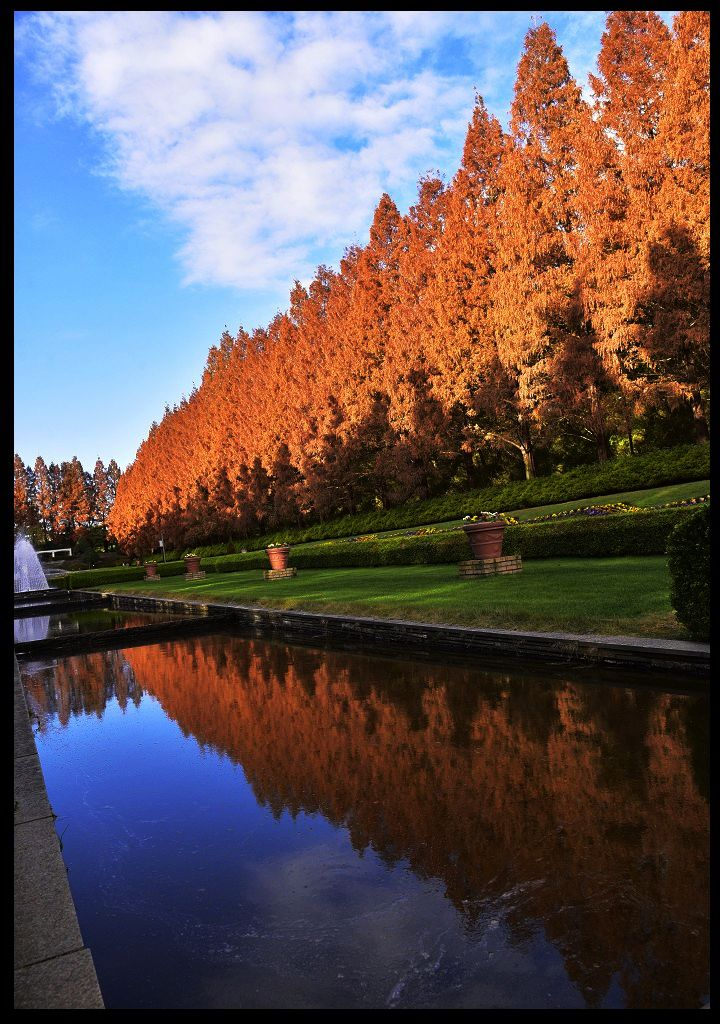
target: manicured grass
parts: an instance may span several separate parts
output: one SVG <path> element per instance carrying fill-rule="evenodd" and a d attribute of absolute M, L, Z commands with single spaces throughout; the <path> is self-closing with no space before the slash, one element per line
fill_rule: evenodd
<path fill-rule="evenodd" d="M 710 491 L 710 480 L 706 480 L 635 491 L 627 491 L 589 499 L 586 498 L 564 503 L 514 511 L 509 513 L 521 522 L 535 517 L 576 508 L 617 503 L 621 502 L 641 508 L 647 508 L 675 501 L 707 495 Z"/>
<path fill-rule="evenodd" d="M 641 490 L 620 492 L 594 497 L 579 499 L 567 502 L 506 511 L 520 523 L 537 517 L 578 508 L 617 503 L 621 502 L 640 508 L 647 508 L 675 501 L 704 496 L 710 493 L 710 480 L 702 480 Z M 462 519 L 426 524 L 425 529 L 433 527 L 445 529 L 461 525 Z M 384 537 L 407 533 L 406 528 L 376 534 Z"/>
<path fill-rule="evenodd" d="M 481 579 L 461 579 L 455 565 L 303 570 L 293 579 L 265 581 L 260 570 L 220 574 L 193 581 L 173 576 L 154 583 L 137 582 L 107 585 L 98 590 L 275 607 L 334 612 L 454 624 L 528 630 L 560 630 L 579 633 L 687 638 L 686 630 L 678 623 L 669 603 L 669 579 L 664 556 L 541 560 L 527 561 L 521 574 Z"/>

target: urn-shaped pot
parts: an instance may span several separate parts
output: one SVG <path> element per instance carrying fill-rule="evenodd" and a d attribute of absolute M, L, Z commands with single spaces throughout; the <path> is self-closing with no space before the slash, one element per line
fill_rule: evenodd
<path fill-rule="evenodd" d="M 470 544 L 473 558 L 480 559 L 498 557 L 502 554 L 503 537 L 506 524 L 504 521 L 490 521 L 463 524 L 463 528 Z"/>
<path fill-rule="evenodd" d="M 269 558 L 272 570 L 282 570 L 287 568 L 288 564 L 290 549 L 288 544 L 283 546 L 266 548 L 266 552 Z"/>

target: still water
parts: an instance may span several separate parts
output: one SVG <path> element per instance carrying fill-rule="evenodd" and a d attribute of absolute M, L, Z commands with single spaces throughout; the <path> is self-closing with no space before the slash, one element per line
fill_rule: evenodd
<path fill-rule="evenodd" d="M 176 616 L 160 612 L 145 612 L 118 610 L 110 608 L 97 608 L 81 611 L 67 611 L 41 616 L 18 617 L 14 621 L 14 643 L 26 643 L 58 636 L 75 635 L 94 632 L 127 628 L 164 622 Z"/>
<path fill-rule="evenodd" d="M 37 716 L 37 744 L 85 943 L 92 952 L 106 1005 L 111 1008 L 699 1007 L 708 993 L 708 760 L 706 697 L 602 682 L 598 669 L 480 669 L 309 648 L 230 635 L 211 635 L 24 666 L 23 675 L 30 711 Z"/>

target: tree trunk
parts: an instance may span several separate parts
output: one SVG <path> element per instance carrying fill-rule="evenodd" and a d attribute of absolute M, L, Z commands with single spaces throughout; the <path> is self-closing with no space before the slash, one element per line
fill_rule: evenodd
<path fill-rule="evenodd" d="M 591 428 L 595 437 L 598 461 L 601 463 L 607 462 L 610 455 L 609 445 L 606 428 L 606 419 L 604 409 L 600 400 L 599 400 L 596 387 L 592 385 L 591 396 L 591 414 L 593 426 Z"/>
<path fill-rule="evenodd" d="M 526 479 L 531 479 L 537 476 L 534 453 L 531 447 L 522 446 L 521 450 L 525 471 Z"/>
<path fill-rule="evenodd" d="M 598 461 L 602 463 L 607 462 L 609 458 L 610 452 L 608 440 L 604 430 L 601 430 L 596 436 L 596 440 Z"/>
<path fill-rule="evenodd" d="M 705 442 L 709 440 L 709 427 L 705 412 L 703 403 L 700 396 L 697 392 L 693 394 L 691 402 L 692 408 L 696 440 L 698 442 Z"/>
<path fill-rule="evenodd" d="M 520 450 L 522 455 L 525 471 L 526 479 L 531 479 L 537 477 L 535 459 L 531 436 L 530 427 L 526 420 L 520 419 Z"/>
<path fill-rule="evenodd" d="M 474 461 L 473 452 L 462 451 L 461 456 L 464 463 L 469 488 L 477 487 L 481 485 L 480 481 L 481 475 L 478 471 Z M 477 452 L 480 463 L 484 463 L 482 453 L 481 451 Z"/>

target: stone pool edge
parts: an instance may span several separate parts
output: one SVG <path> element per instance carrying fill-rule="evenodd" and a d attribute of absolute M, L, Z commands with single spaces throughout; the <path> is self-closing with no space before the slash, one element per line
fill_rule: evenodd
<path fill-rule="evenodd" d="M 617 666 L 685 673 L 704 683 L 710 672 L 710 645 L 698 642 L 637 637 L 584 635 L 561 632 L 531 632 L 458 626 L 402 620 L 387 619 L 189 600 L 103 591 L 103 597 L 109 597 L 117 609 L 149 610 L 225 617 L 229 612 L 239 624 L 263 631 L 281 632 L 289 641 L 297 638 L 322 642 L 339 641 L 389 647 L 402 646 L 465 656 L 483 653 L 511 654 L 519 659 L 580 661 Z"/>
<path fill-rule="evenodd" d="M 14 657 L 14 927 L 14 1009 L 105 1009 L 90 950 L 84 945 L 78 921 L 37 751 L 17 661 Z"/>

